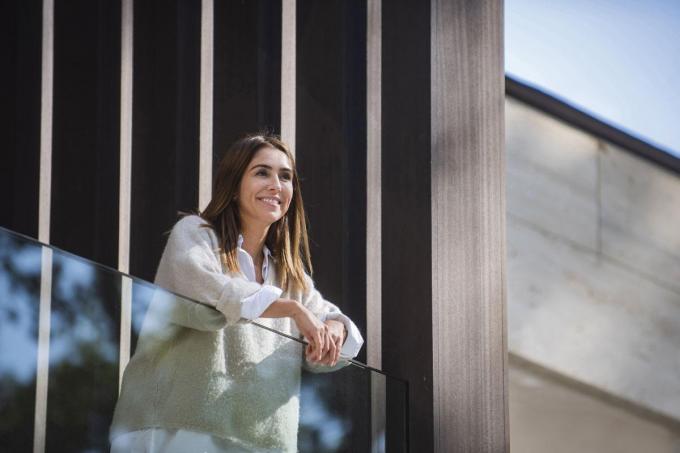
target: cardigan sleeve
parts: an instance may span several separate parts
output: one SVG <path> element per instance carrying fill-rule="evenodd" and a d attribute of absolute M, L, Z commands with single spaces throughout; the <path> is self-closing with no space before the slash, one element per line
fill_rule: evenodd
<path fill-rule="evenodd" d="M 215 307 L 226 318 L 226 324 L 234 324 L 240 320 L 243 300 L 256 293 L 261 289 L 261 284 L 239 277 L 229 276 L 223 272 L 221 264 L 215 252 L 218 245 L 213 232 L 208 228 L 200 226 L 206 222 L 198 216 L 186 216 L 175 224 L 169 237 L 156 273 L 155 284 L 186 297 Z M 178 315 L 177 320 L 182 325 L 181 319 L 187 319 Z M 193 323 L 187 323 L 187 327 L 198 327 Z M 215 327 L 219 324 L 211 320 L 210 324 Z M 197 306 L 194 310 L 202 312 Z"/>
<path fill-rule="evenodd" d="M 183 297 L 158 289 L 153 294 L 144 322 L 144 336 L 167 340 L 173 336 L 173 331 L 167 329 L 167 325 L 184 327 L 204 331 L 217 331 L 227 326 L 227 321 L 224 315 L 214 308 L 194 302 Z"/>

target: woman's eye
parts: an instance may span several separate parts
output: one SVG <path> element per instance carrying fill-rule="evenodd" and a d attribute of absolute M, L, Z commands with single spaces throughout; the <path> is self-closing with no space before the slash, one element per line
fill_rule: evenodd
<path fill-rule="evenodd" d="M 259 175 L 257 176 L 262 175 L 266 176 L 267 174 L 268 173 L 264 170 L 260 170 L 255 174 L 257 175 Z"/>
<path fill-rule="evenodd" d="M 288 174 L 283 174 L 281 177 L 282 180 L 287 181 L 291 180 L 291 176 Z"/>

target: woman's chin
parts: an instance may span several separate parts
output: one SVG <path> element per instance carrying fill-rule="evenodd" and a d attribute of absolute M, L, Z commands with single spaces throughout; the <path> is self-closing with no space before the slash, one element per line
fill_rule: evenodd
<path fill-rule="evenodd" d="M 259 220 L 263 223 L 270 225 L 278 221 L 278 220 L 283 216 L 279 213 L 269 212 L 271 213 L 264 214 L 259 217 Z"/>

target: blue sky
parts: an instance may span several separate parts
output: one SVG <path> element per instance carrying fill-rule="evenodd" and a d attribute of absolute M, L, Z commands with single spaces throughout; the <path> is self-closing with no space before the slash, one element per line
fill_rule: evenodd
<path fill-rule="evenodd" d="M 581 109 L 602 120 L 680 157 L 680 0 L 590 0 L 505 0 L 505 72 L 521 81 L 528 83 Z"/>

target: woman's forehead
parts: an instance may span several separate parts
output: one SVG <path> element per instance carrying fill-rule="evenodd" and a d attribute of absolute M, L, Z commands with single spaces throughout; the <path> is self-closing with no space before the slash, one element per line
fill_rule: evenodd
<path fill-rule="evenodd" d="M 251 168 L 260 165 L 266 165 L 275 169 L 287 169 L 292 170 L 292 165 L 287 155 L 281 150 L 270 147 L 265 147 L 258 150 L 252 160 L 249 166 Z"/>

